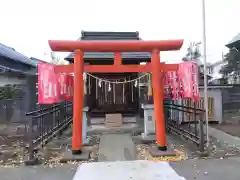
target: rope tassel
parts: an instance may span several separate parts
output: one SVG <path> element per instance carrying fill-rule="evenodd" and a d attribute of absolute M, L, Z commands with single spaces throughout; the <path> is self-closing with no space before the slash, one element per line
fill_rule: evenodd
<path fill-rule="evenodd" d="M 152 96 L 153 92 L 152 91 L 151 76 L 150 73 L 148 76 L 148 97 Z"/>

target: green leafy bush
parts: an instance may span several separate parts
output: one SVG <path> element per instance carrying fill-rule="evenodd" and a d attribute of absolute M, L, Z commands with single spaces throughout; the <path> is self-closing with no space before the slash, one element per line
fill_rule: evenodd
<path fill-rule="evenodd" d="M 18 85 L 5 85 L 4 87 L 0 87 L 0 100 L 7 99 L 19 98 L 23 96 L 23 92 L 21 87 Z"/>

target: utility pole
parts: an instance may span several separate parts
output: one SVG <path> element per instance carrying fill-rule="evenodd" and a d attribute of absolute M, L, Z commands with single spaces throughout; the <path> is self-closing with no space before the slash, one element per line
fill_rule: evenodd
<path fill-rule="evenodd" d="M 204 100 L 205 114 L 206 128 L 206 132 L 207 148 L 209 145 L 209 140 L 208 123 L 209 118 L 208 115 L 208 87 L 207 70 L 207 60 L 206 53 L 207 55 L 206 44 L 206 25 L 205 8 L 205 0 L 202 0 L 202 28 L 203 34 L 202 32 L 203 40 L 203 51 L 204 67 Z"/>

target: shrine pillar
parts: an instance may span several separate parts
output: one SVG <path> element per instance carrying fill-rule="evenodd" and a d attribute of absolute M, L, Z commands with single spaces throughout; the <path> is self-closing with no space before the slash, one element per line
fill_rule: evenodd
<path fill-rule="evenodd" d="M 75 52 L 74 63 L 74 88 L 73 107 L 73 118 L 72 137 L 72 154 L 81 154 L 82 138 L 82 123 L 83 111 L 82 113 L 83 108 L 84 88 L 83 72 L 84 70 L 84 62 L 83 57 L 84 53 L 80 50 L 76 50 Z"/>
<path fill-rule="evenodd" d="M 154 115 L 156 123 L 156 140 L 157 146 L 159 150 L 165 151 L 167 150 L 166 137 L 165 123 L 164 112 L 163 100 L 164 100 L 164 86 L 162 80 L 163 82 L 163 69 L 161 69 L 160 58 L 160 52 L 158 49 L 154 49 L 152 52 L 152 56 L 151 60 L 152 66 L 152 80 L 153 90 L 154 110 Z"/>

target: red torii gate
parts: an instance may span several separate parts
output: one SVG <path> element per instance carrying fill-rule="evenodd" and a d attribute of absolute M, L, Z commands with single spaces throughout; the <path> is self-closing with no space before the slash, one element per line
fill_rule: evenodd
<path fill-rule="evenodd" d="M 57 73 L 74 73 L 74 78 L 73 119 L 72 148 L 72 154 L 81 154 L 82 138 L 82 119 L 83 99 L 84 95 L 83 88 L 84 84 L 83 79 L 83 72 L 96 72 L 100 73 L 105 72 L 111 73 L 122 72 L 152 72 L 153 97 L 154 99 L 154 113 L 156 124 L 156 141 L 159 150 L 166 151 L 167 147 L 165 127 L 164 111 L 163 102 L 164 89 L 162 80 L 163 80 L 164 71 L 175 71 L 179 68 L 177 64 L 168 64 L 160 63 L 160 51 L 179 50 L 183 44 L 183 40 L 170 40 L 154 41 L 132 40 L 123 40 L 119 41 L 115 40 L 103 40 L 95 41 L 93 40 L 89 41 L 85 40 L 77 41 L 53 40 L 49 40 L 49 45 L 53 51 L 71 52 L 75 52 L 74 64 L 66 65 L 60 65 L 56 66 L 55 71 Z M 85 52 L 114 52 L 114 65 L 85 65 L 83 57 Z M 151 61 L 152 62 L 145 65 L 122 65 L 121 52 L 152 52 Z"/>

